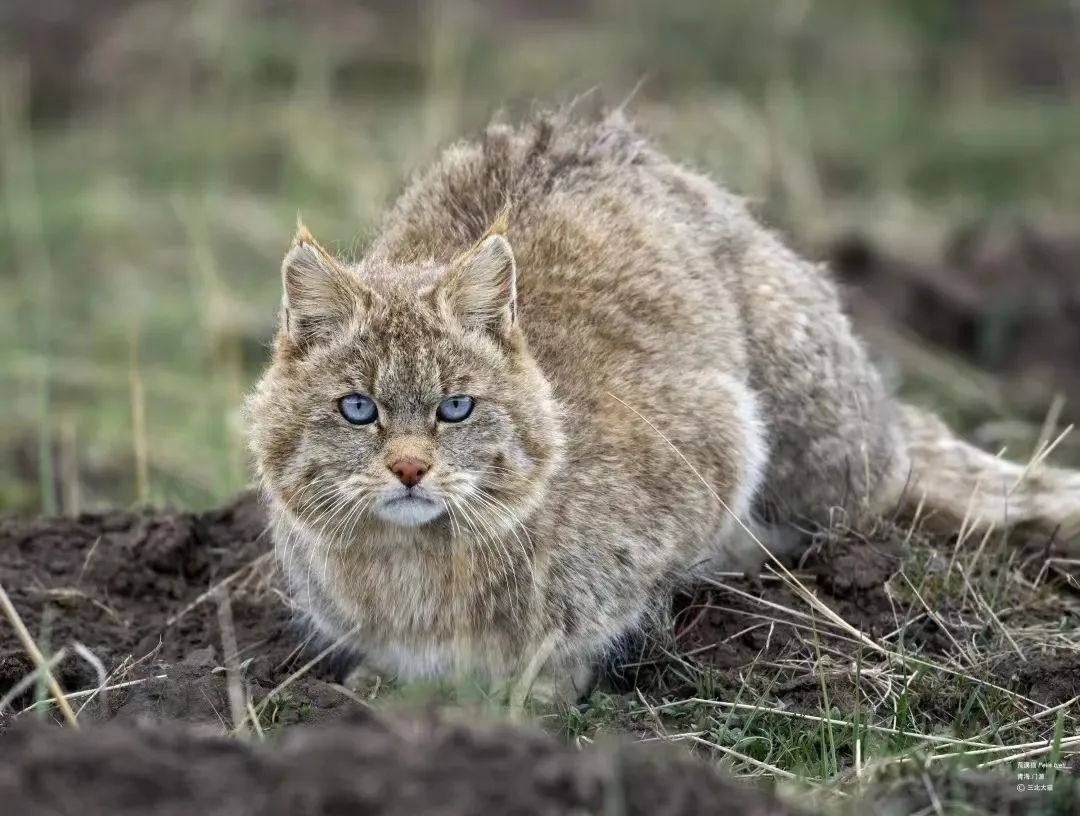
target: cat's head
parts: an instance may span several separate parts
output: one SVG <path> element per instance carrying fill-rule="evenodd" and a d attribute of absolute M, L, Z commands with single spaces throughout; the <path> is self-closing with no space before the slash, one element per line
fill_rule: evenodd
<path fill-rule="evenodd" d="M 518 323 L 514 257 L 508 240 L 496 229 L 450 263 L 397 264 L 372 258 L 350 267 L 338 261 L 301 227 L 283 263 L 283 304 L 272 364 L 246 403 L 249 440 L 263 485 L 275 502 L 295 519 L 327 535 L 347 534 L 364 520 L 403 528 L 442 523 L 456 529 L 476 529 L 482 537 L 512 526 L 538 504 L 563 447 L 557 406 L 548 384 L 527 349 Z"/>

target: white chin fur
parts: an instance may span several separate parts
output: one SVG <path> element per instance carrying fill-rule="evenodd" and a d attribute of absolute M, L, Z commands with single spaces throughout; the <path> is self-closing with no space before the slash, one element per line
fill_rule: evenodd
<path fill-rule="evenodd" d="M 373 509 L 373 513 L 376 517 L 385 522 L 409 527 L 420 526 L 437 518 L 444 513 L 444 508 L 441 504 L 417 497 L 409 497 L 385 502 L 381 502 Z"/>

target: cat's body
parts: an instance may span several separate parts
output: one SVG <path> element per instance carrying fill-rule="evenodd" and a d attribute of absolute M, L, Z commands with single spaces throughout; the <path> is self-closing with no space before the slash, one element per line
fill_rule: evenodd
<path fill-rule="evenodd" d="M 763 556 L 747 527 L 768 542 L 790 539 L 792 529 L 889 510 L 913 492 L 949 519 L 965 513 L 960 503 L 977 485 L 954 486 L 955 477 L 988 474 L 995 484 L 1019 472 L 954 440 L 930 418 L 893 402 L 851 331 L 827 274 L 789 251 L 751 218 L 740 201 L 663 156 L 616 117 L 594 125 L 544 119 L 520 130 L 493 126 L 480 142 L 456 145 L 406 190 L 362 262 L 342 268 L 303 232 L 285 262 L 286 314 L 273 365 L 249 403 L 253 448 L 274 515 L 278 548 L 298 600 L 326 636 L 344 639 L 379 671 L 409 677 L 467 673 L 494 680 L 516 676 L 542 665 L 570 693 L 581 692 L 587 665 L 663 603 L 671 588 L 704 564 L 742 568 Z M 1011 498 L 1011 512 L 1039 521 L 1075 520 L 1080 503 L 1080 478 L 1053 471 L 1043 493 L 1054 501 L 1038 518 L 1031 498 Z M 378 420 L 352 426 L 327 408 L 351 392 L 378 403 Z M 439 401 L 457 394 L 475 396 L 474 413 L 458 423 L 440 421 Z M 985 523 L 999 523 L 1007 502 L 985 501 Z M 509 204 L 509 225 L 488 229 Z"/>

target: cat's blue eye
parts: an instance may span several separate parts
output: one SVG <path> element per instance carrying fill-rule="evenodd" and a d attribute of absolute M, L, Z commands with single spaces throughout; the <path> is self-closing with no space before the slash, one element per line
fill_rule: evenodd
<path fill-rule="evenodd" d="M 341 398 L 338 402 L 339 409 L 344 418 L 349 422 L 356 425 L 365 425 L 374 422 L 378 415 L 377 408 L 373 400 L 363 394 L 353 393 Z"/>
<path fill-rule="evenodd" d="M 462 421 L 470 415 L 474 406 L 474 401 L 472 397 L 461 395 L 448 397 L 440 403 L 437 409 L 437 417 L 440 421 L 453 423 Z"/>

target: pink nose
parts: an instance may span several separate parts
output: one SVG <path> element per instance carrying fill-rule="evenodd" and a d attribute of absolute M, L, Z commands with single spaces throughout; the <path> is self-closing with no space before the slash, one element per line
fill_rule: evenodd
<path fill-rule="evenodd" d="M 403 457 L 390 464 L 389 468 L 401 482 L 406 487 L 411 488 L 417 485 L 429 469 L 429 464 L 415 459 Z"/>

